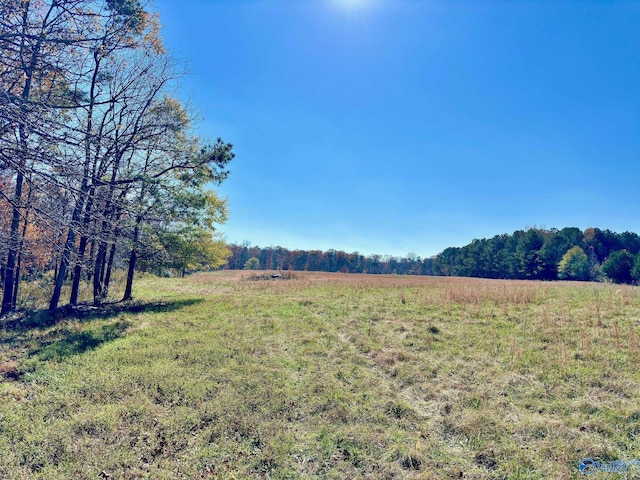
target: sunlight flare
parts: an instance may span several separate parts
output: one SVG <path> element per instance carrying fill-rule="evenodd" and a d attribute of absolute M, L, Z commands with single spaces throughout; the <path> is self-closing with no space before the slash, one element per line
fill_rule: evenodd
<path fill-rule="evenodd" d="M 367 7 L 371 2 L 371 0 L 332 0 L 332 3 L 336 6 L 342 9 L 349 11 L 361 10 Z"/>

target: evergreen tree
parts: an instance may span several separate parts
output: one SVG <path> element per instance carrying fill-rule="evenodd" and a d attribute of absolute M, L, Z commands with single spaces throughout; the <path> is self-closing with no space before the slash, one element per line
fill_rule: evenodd
<path fill-rule="evenodd" d="M 602 269 L 606 276 L 614 282 L 617 283 L 632 283 L 633 279 L 631 272 L 634 266 L 634 256 L 626 250 L 620 250 L 622 251 L 613 252 L 603 264 Z"/>

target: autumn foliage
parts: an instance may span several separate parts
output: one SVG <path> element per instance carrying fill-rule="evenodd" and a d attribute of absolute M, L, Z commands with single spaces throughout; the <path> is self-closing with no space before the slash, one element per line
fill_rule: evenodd
<path fill-rule="evenodd" d="M 186 265 L 217 265 L 227 252 L 219 239 L 213 237 L 214 225 L 226 220 L 226 205 L 209 188 L 227 177 L 226 165 L 234 156 L 231 145 L 220 140 L 209 144 L 193 134 L 190 111 L 169 95 L 179 73 L 162 45 L 159 18 L 147 2 L 136 0 L 0 0 L 0 277 L 2 289 L 2 314 L 15 309 L 18 303 L 20 281 L 50 272 L 50 308 L 55 309 L 62 300 L 64 288 L 69 287 L 69 304 L 78 304 L 82 286 L 89 285 L 95 305 L 107 300 L 113 269 L 127 268 L 125 299 L 131 298 L 131 288 L 138 259 L 143 255 L 147 268 L 157 268 L 154 258 L 166 266 L 181 265 L 179 258 L 184 252 L 174 251 L 162 242 L 171 237 L 174 244 L 191 243 L 192 250 L 202 245 L 202 252 L 191 252 Z M 198 242 L 189 242 L 197 231 Z"/>

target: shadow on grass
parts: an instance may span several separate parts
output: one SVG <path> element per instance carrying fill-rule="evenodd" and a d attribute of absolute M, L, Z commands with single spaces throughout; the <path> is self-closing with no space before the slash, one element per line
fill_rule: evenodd
<path fill-rule="evenodd" d="M 45 310 L 33 312 L 20 312 L 12 317 L 0 322 L 0 327 L 9 332 L 23 333 L 34 329 L 51 327 L 63 321 L 70 320 L 90 321 L 95 320 L 104 320 L 126 314 L 169 312 L 200 303 L 203 299 L 186 299 L 177 301 L 165 302 L 161 301 L 151 302 L 122 302 L 106 304 L 99 306 L 81 304 L 77 306 L 66 305 L 53 311 Z"/>
<path fill-rule="evenodd" d="M 60 329 L 55 332 L 54 340 L 50 343 L 48 341 L 39 348 L 37 346 L 31 353 L 32 356 L 37 356 L 37 358 L 44 361 L 51 360 L 59 361 L 67 357 L 85 352 L 85 351 L 93 349 L 106 342 L 114 340 L 124 335 L 131 322 L 122 319 L 110 324 L 104 325 L 99 330 L 75 331 L 71 331 L 67 329 Z"/>
<path fill-rule="evenodd" d="M 0 348 L 11 360 L 0 365 L 0 378 L 19 379 L 22 373 L 16 363 L 27 357 L 36 358 L 41 361 L 54 360 L 58 361 L 70 356 L 94 349 L 104 343 L 112 341 L 125 335 L 127 329 L 133 324 L 124 316 L 141 313 L 170 312 L 200 303 L 203 299 L 187 299 L 167 302 L 132 302 L 107 304 L 97 307 L 91 305 L 65 306 L 54 311 L 20 312 L 0 321 Z M 99 320 L 112 320 L 116 320 L 96 328 L 78 326 L 77 321 L 82 324 Z M 9 368 L 13 363 L 16 368 Z"/>

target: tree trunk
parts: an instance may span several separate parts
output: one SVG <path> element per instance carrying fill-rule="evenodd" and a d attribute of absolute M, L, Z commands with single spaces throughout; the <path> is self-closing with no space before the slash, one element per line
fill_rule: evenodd
<path fill-rule="evenodd" d="M 132 248 L 128 268 L 124 295 L 122 300 L 127 301 L 132 299 L 132 289 L 136 264 L 138 254 L 137 250 L 140 233 L 140 225 L 142 220 L 142 216 L 137 216 L 132 241 Z M 143 185 L 140 195 L 140 203 L 145 196 L 145 189 Z"/>
<path fill-rule="evenodd" d="M 82 263 L 87 242 L 87 238 L 83 235 L 81 238 L 78 250 L 76 257 L 76 263 L 74 267 L 73 274 L 73 279 L 69 303 L 75 307 L 78 303 L 79 289 L 82 272 Z"/>
<path fill-rule="evenodd" d="M 95 261 L 95 244 L 96 244 L 95 240 L 93 240 L 89 243 L 91 243 L 89 253 L 89 259 L 88 261 L 90 265 L 93 265 Z M 86 270 L 87 276 L 87 282 L 91 282 L 93 278 L 93 271 L 92 269 L 88 269 Z"/>
<path fill-rule="evenodd" d="M 15 285 L 19 280 L 15 277 L 16 271 L 16 266 L 20 241 L 19 233 L 20 221 L 20 211 L 19 206 L 21 201 L 24 176 L 18 172 L 16 179 L 16 184 L 13 202 L 14 202 L 13 208 L 7 259 L 5 270 L 5 278 L 2 303 L 0 314 L 4 314 L 15 309 L 15 303 L 13 302 Z"/>
<path fill-rule="evenodd" d="M 106 260 L 107 245 L 105 241 L 100 241 L 98 247 L 95 264 L 93 282 L 93 295 L 94 299 L 93 301 L 94 305 L 100 305 L 103 300 L 104 273 Z"/>
<path fill-rule="evenodd" d="M 134 276 L 135 268 L 137 260 L 137 249 L 134 243 L 131 253 L 128 267 L 126 283 L 124 295 L 122 300 L 127 301 L 132 299 L 132 288 Z"/>
<path fill-rule="evenodd" d="M 85 210 L 85 214 L 82 227 L 83 233 L 78 247 L 76 264 L 74 268 L 73 280 L 69 303 L 74 306 L 78 304 L 79 288 L 82 274 L 84 258 L 88 242 L 88 231 L 91 220 L 91 211 L 93 207 L 93 200 L 95 189 L 91 188 L 89 192 L 89 196 Z"/>
<path fill-rule="evenodd" d="M 49 306 L 49 310 L 55 310 L 57 307 L 59 302 L 64 281 L 67 275 L 67 271 L 70 264 L 70 258 L 75 242 L 76 237 L 74 224 L 77 223 L 79 215 L 75 215 L 81 205 L 77 205 L 73 215 L 71 225 L 70 225 L 59 266 L 53 291 Z"/>
<path fill-rule="evenodd" d="M 14 306 L 17 305 L 18 292 L 19 288 L 19 281 L 21 273 L 21 267 L 22 253 L 24 242 L 26 235 L 28 224 L 28 212 L 26 212 L 23 224 L 20 243 L 18 250 L 18 255 L 16 267 L 16 271 L 15 278 L 13 296 L 12 302 Z M 31 190 L 28 195 L 27 203 L 29 204 L 31 200 Z"/>
<path fill-rule="evenodd" d="M 114 242 L 111 246 L 109 255 L 107 263 L 105 278 L 104 283 L 104 289 L 103 296 L 105 299 L 108 295 L 110 283 L 112 268 L 116 250 L 116 245 Z"/>
<path fill-rule="evenodd" d="M 107 241 L 113 237 L 117 237 L 117 229 L 114 229 L 113 222 L 117 216 L 117 207 L 114 206 L 114 197 L 116 186 L 116 181 L 121 159 L 121 155 L 117 155 L 113 165 L 109 188 L 103 211 L 103 219 L 99 236 L 100 239 L 96 259 L 93 283 L 94 287 L 94 305 L 98 305 L 102 303 L 106 297 L 106 290 L 108 287 L 105 281 L 107 273 L 106 263 L 108 246 Z"/>

